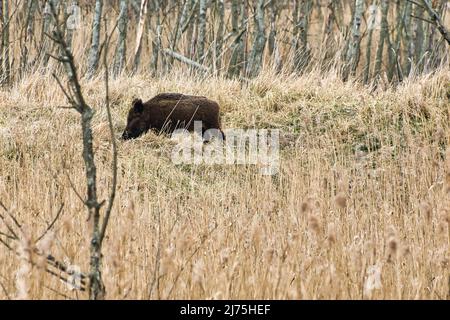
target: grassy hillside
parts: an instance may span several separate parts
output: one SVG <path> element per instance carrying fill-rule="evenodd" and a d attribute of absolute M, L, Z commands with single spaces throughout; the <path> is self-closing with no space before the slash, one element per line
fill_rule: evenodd
<path fill-rule="evenodd" d="M 163 136 L 149 134 L 130 142 L 119 141 L 119 171 L 118 192 L 104 248 L 104 279 L 109 299 L 144 298 L 222 298 L 341 299 L 345 298 L 424 299 L 448 299 L 450 294 L 449 254 L 450 250 L 450 154 L 447 148 L 450 141 L 450 104 L 447 96 L 450 89 L 450 70 L 444 69 L 434 75 L 407 81 L 396 89 L 384 88 L 371 89 L 352 82 L 343 83 L 332 73 L 324 77 L 314 73 L 298 77 L 275 75 L 267 71 L 245 85 L 221 78 L 195 79 L 176 73 L 157 79 L 138 76 L 111 81 L 112 110 L 117 138 L 122 134 L 131 100 L 135 97 L 147 99 L 158 93 L 171 91 L 205 95 L 221 104 L 224 128 L 281 128 L 281 163 L 278 175 L 264 176 L 253 165 L 174 165 L 170 157 L 174 142 Z M 29 249 L 53 219 L 62 202 L 65 206 L 52 232 L 36 244 L 59 259 L 88 271 L 89 243 L 86 209 L 76 195 L 85 193 L 84 170 L 81 154 L 81 132 L 78 115 L 73 111 L 59 108 L 67 103 L 50 75 L 27 77 L 10 91 L 0 91 L 0 199 L 24 226 L 22 248 Z M 84 293 L 68 290 L 64 284 L 0 246 L 0 299 L 19 296 L 34 298 L 85 298 Z M 110 182 L 111 153 L 102 79 L 82 83 L 89 104 L 96 109 L 94 128 L 100 199 L 107 198 Z"/>

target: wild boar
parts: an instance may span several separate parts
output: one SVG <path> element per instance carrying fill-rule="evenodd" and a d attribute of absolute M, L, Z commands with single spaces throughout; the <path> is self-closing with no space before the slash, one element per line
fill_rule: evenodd
<path fill-rule="evenodd" d="M 194 131 L 194 122 L 200 121 L 202 133 L 202 137 L 208 129 L 215 129 L 225 139 L 220 123 L 219 105 L 214 101 L 208 99 L 202 96 L 196 96 L 173 93 L 161 93 L 144 103 L 141 99 L 134 99 L 132 103 L 132 107 L 129 111 L 127 121 L 127 125 L 121 137 L 125 140 L 137 138 L 150 130 L 157 132 L 172 133 L 174 130 L 183 128 L 189 131 Z"/>

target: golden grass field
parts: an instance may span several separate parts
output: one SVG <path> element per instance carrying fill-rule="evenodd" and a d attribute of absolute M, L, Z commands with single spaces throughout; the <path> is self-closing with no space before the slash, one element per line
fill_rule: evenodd
<path fill-rule="evenodd" d="M 160 92 L 178 92 L 205 95 L 221 104 L 224 128 L 277 128 L 282 130 L 280 174 L 265 177 L 253 165 L 174 165 L 170 158 L 173 142 L 166 137 L 149 134 L 132 141 L 118 141 L 118 192 L 104 246 L 103 277 L 109 299 L 450 299 L 450 151 L 446 152 L 450 139 L 450 104 L 447 96 L 450 89 L 450 70 L 445 68 L 435 74 L 408 80 L 396 89 L 382 88 L 374 90 L 352 82 L 343 83 L 337 75 L 312 73 L 299 77 L 275 75 L 267 71 L 246 85 L 221 78 L 195 79 L 175 72 L 160 79 L 138 76 L 110 81 L 111 101 L 116 138 L 120 136 L 126 124 L 126 116 L 133 96 L 147 99 Z M 53 230 L 35 245 L 68 264 L 78 265 L 86 273 L 89 266 L 89 224 L 86 211 L 71 185 L 83 196 L 85 192 L 84 171 L 79 116 L 74 111 L 58 108 L 67 104 L 51 75 L 32 75 L 8 90 L 0 90 L 0 199 L 24 226 L 23 241 L 29 249 L 52 220 L 62 203 L 65 207 Z M 0 299 L 21 297 L 35 299 L 87 298 L 87 294 L 69 289 L 60 280 L 45 273 L 38 262 L 33 267 L 0 245 Z M 96 158 L 100 199 L 107 198 L 111 181 L 111 151 L 104 97 L 103 79 L 82 82 L 87 101 L 96 111 L 94 126 Z"/>

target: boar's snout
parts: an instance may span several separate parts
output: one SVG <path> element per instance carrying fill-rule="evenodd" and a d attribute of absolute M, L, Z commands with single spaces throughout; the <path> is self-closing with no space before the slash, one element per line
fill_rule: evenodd
<path fill-rule="evenodd" d="M 130 138 L 130 137 L 127 131 L 125 130 L 122 135 L 122 137 L 121 135 L 122 140 L 129 140 Z"/>

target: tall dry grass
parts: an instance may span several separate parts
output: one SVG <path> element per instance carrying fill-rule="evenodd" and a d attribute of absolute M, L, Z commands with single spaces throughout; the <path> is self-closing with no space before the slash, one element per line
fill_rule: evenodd
<path fill-rule="evenodd" d="M 450 154 L 445 152 L 450 140 L 449 121 L 450 105 L 446 95 L 449 89 L 450 73 L 447 67 L 436 74 L 407 81 L 396 89 L 386 88 L 371 89 L 352 82 L 342 83 L 337 75 L 312 73 L 300 77 L 277 75 L 267 71 L 243 87 L 239 82 L 220 78 L 196 79 L 174 72 L 160 79 L 138 76 L 113 80 L 110 85 L 116 135 L 121 135 L 132 97 L 149 98 L 159 92 L 172 91 L 205 95 L 218 101 L 222 107 L 224 128 L 278 128 L 282 130 L 280 173 L 274 176 L 262 176 L 255 166 L 173 165 L 170 157 L 173 144 L 168 138 L 149 134 L 129 142 L 119 142 L 118 192 L 104 249 L 104 279 L 109 299 L 235 298 L 320 299 L 449 299 Z M 65 99 L 50 75 L 34 75 L 23 80 L 8 91 L 0 91 L 0 198 L 26 228 L 17 256 L 0 246 L 0 298 L 28 298 L 37 299 L 86 298 L 85 294 L 67 289 L 65 284 L 43 272 L 38 266 L 27 266 L 34 245 L 39 246 L 61 260 L 87 271 L 89 262 L 89 225 L 86 211 L 72 187 L 84 196 L 84 170 L 81 154 L 81 131 L 77 114 L 57 107 L 65 105 Z M 82 82 L 88 102 L 96 109 L 94 128 L 100 198 L 106 198 L 110 182 L 110 143 L 102 79 Z M 64 209 L 50 236 L 35 244 L 33 240 L 43 232 L 62 204 Z"/>

